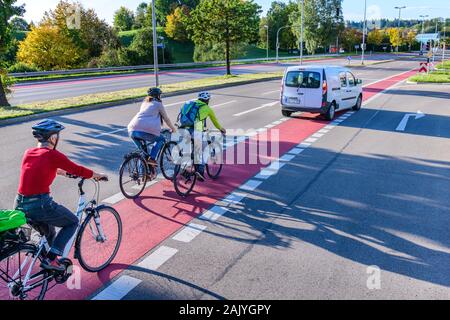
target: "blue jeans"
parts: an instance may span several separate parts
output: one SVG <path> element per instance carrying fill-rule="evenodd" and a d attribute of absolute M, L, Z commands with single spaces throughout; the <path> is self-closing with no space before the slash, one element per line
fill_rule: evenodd
<path fill-rule="evenodd" d="M 148 154 L 149 154 L 147 148 L 147 143 L 151 144 L 155 143 L 155 144 L 150 153 L 150 158 L 155 161 L 161 149 L 165 145 L 165 140 L 163 136 L 158 136 L 148 133 L 140 131 L 133 131 L 128 134 L 138 148 Z"/>
<path fill-rule="evenodd" d="M 32 220 L 33 224 L 38 224 L 40 228 L 39 229 L 45 230 L 45 235 L 49 244 L 51 247 L 50 252 L 58 256 L 62 255 L 66 245 L 75 233 L 77 230 L 79 222 L 77 216 L 68 209 L 58 204 L 47 194 L 44 194 L 35 196 L 27 197 L 20 195 L 16 196 L 15 209 L 24 212 L 27 218 Z M 61 228 L 56 236 L 56 232 L 55 227 Z"/>

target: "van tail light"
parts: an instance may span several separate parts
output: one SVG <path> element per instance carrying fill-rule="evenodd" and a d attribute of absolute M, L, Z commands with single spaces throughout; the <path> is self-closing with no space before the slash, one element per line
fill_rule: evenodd
<path fill-rule="evenodd" d="M 323 91 L 322 90 L 322 94 L 324 97 L 327 93 L 328 89 L 328 85 L 326 80 L 323 81 L 322 89 Z"/>

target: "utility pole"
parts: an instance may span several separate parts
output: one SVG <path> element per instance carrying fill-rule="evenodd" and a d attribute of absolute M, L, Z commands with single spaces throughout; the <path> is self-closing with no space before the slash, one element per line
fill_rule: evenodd
<path fill-rule="evenodd" d="M 158 57 L 157 30 L 156 15 L 155 4 L 155 0 L 152 0 L 152 17 L 153 45 L 154 65 L 155 85 L 155 87 L 159 87 L 159 82 L 158 63 Z"/>
<path fill-rule="evenodd" d="M 266 25 L 264 26 L 266 30 L 267 40 L 267 48 L 266 52 L 267 50 L 266 59 L 268 62 L 269 58 L 269 27 L 270 26 Z"/>
<path fill-rule="evenodd" d="M 400 28 L 401 14 L 401 10 L 406 8 L 406 6 L 399 7 L 397 6 L 394 8 L 399 10 L 398 26 L 399 38 L 399 42 L 400 40 L 401 35 L 400 32 Z M 397 46 L 396 50 L 398 54 L 399 51 L 399 46 L 397 42 Z"/>
<path fill-rule="evenodd" d="M 422 18 L 422 32 L 420 33 L 424 34 L 424 26 L 425 18 L 429 17 L 429 15 L 421 15 L 418 17 Z"/>
<path fill-rule="evenodd" d="M 362 49 L 361 64 L 364 65 L 365 44 L 366 40 L 367 16 L 367 0 L 365 0 L 364 3 L 364 16 L 363 33 L 363 38 Z"/>
<path fill-rule="evenodd" d="M 300 46 L 300 63 L 302 66 L 303 62 L 303 44 L 304 22 L 304 7 L 305 3 L 303 2 L 306 0 L 298 0 L 301 1 L 302 6 L 301 13 L 301 29 Z"/>

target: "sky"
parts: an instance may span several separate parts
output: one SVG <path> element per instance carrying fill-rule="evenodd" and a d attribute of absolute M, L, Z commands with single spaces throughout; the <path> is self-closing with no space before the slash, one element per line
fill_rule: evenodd
<path fill-rule="evenodd" d="M 396 6 L 406 6 L 407 8 L 402 10 L 402 18 L 419 19 L 419 15 L 428 15 L 432 18 L 439 17 L 450 18 L 450 1 L 444 0 L 367 0 L 367 17 L 372 20 L 378 18 L 388 18 L 393 19 L 398 17 L 398 10 L 393 9 Z M 93 8 L 101 18 L 106 20 L 108 23 L 112 23 L 112 18 L 116 10 L 122 5 L 134 10 L 143 0 L 79 0 L 86 7 Z M 24 18 L 29 21 L 39 22 L 44 12 L 55 7 L 59 0 L 18 0 L 17 3 L 25 3 L 27 11 Z M 363 20 L 364 14 L 364 0 L 343 0 L 343 11 L 345 20 Z M 262 7 L 265 13 L 273 0 L 256 0 Z M 288 0 L 278 0 L 284 2 L 288 2 Z"/>

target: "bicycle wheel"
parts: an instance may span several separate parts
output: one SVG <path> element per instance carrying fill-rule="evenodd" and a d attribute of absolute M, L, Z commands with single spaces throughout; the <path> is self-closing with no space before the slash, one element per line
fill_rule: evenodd
<path fill-rule="evenodd" d="M 209 177 L 214 180 L 218 178 L 221 172 L 223 167 L 222 148 L 220 144 L 217 143 L 213 143 L 208 145 L 209 151 L 209 157 L 206 166 L 206 170 Z"/>
<path fill-rule="evenodd" d="M 49 275 L 45 271 L 40 268 L 41 258 L 36 259 L 35 263 L 33 264 L 37 252 L 37 248 L 34 245 L 22 244 L 14 248 L 4 255 L 0 256 L 0 300 L 43 300 L 47 291 Z M 31 269 L 30 279 L 24 284 L 26 274 Z"/>
<path fill-rule="evenodd" d="M 136 153 L 129 156 L 125 160 L 121 166 L 119 179 L 120 189 L 122 193 L 126 198 L 131 199 L 137 198 L 144 190 L 147 182 L 148 176 L 148 169 L 147 164 L 145 160 L 140 154 Z"/>
<path fill-rule="evenodd" d="M 191 165 L 185 163 L 185 164 L 176 165 L 175 168 L 173 181 L 175 189 L 178 195 L 185 197 L 190 194 L 195 185 L 197 178 L 194 167 L 191 163 Z"/>
<path fill-rule="evenodd" d="M 164 177 L 168 180 L 172 180 L 174 175 L 175 163 L 173 157 L 173 152 L 176 152 L 177 144 L 176 142 L 172 141 L 167 143 L 166 143 L 163 148 L 160 155 L 160 165 L 161 171 Z"/>
<path fill-rule="evenodd" d="M 81 266 L 87 271 L 92 272 L 98 272 L 106 268 L 112 261 L 115 257 L 119 249 L 122 238 L 122 224 L 120 216 L 116 210 L 110 207 L 104 206 L 97 208 L 96 213 L 87 216 L 80 229 L 76 245 L 78 255 L 77 256 Z"/>

